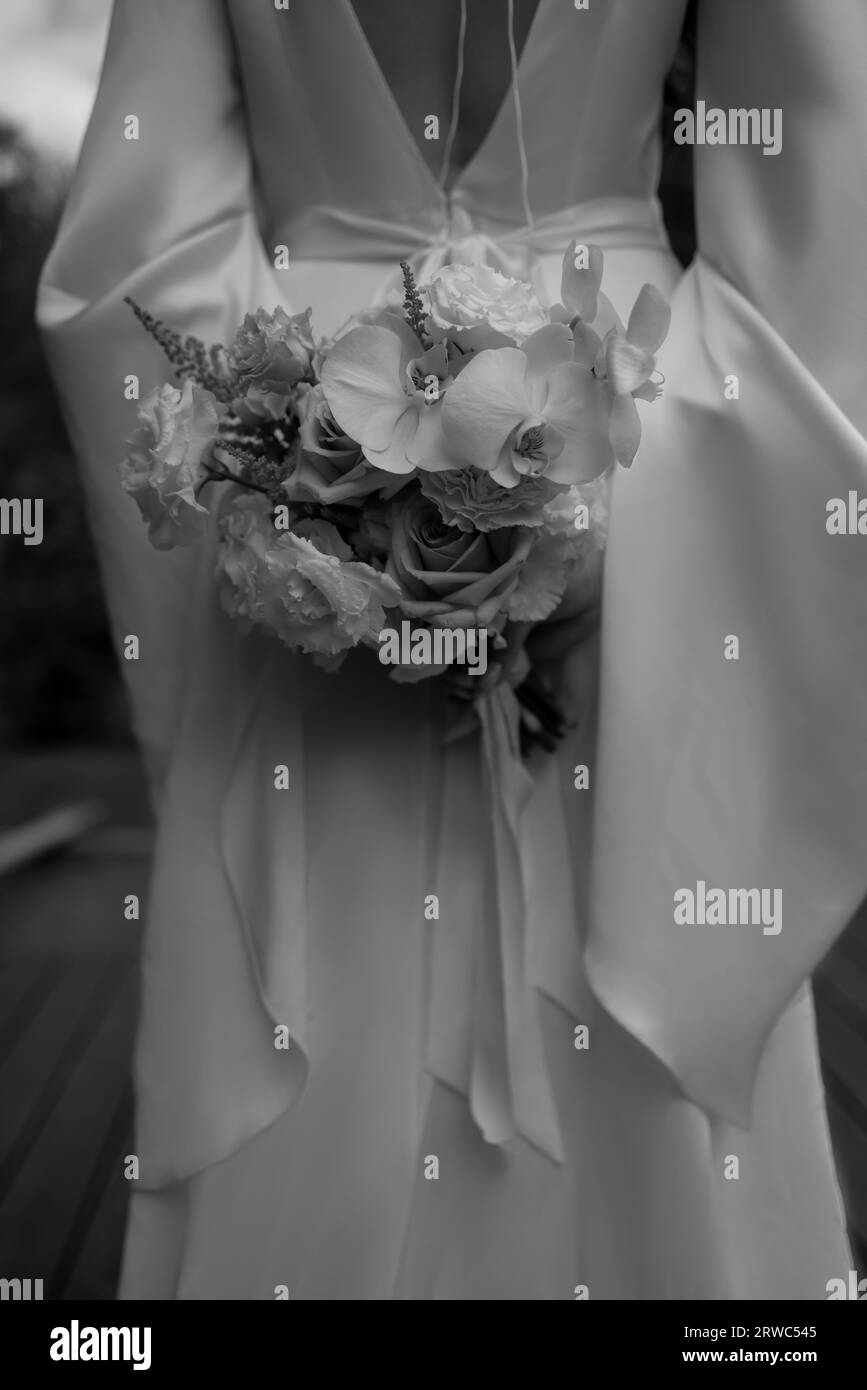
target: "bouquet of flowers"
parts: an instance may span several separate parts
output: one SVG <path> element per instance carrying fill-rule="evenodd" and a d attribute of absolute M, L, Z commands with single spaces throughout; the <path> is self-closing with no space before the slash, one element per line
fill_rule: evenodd
<path fill-rule="evenodd" d="M 373 647 L 394 680 L 412 681 L 447 673 L 466 699 L 505 680 L 524 702 L 533 729 L 548 746 L 562 726 L 561 716 L 533 683 L 522 639 L 557 610 L 568 586 L 589 609 L 597 602 L 606 529 L 608 480 L 615 465 L 630 466 L 641 439 L 636 400 L 653 401 L 659 392 L 655 355 L 669 328 L 669 305 L 653 286 L 642 288 L 625 328 L 602 291 L 603 253 L 572 242 L 564 255 L 560 303 L 545 308 L 532 287 L 485 265 L 445 265 L 422 287 L 403 262 L 404 296 L 352 319 L 330 340 L 314 338 L 310 310 L 291 316 L 281 308 L 247 315 L 228 348 L 181 337 L 129 300 L 142 323 L 163 347 L 179 384 L 163 384 L 141 404 L 137 429 L 121 467 L 122 485 L 141 508 L 153 546 L 197 545 L 216 534 L 216 578 L 225 610 L 246 627 L 270 634 L 329 670 L 337 670 L 352 647 Z"/>

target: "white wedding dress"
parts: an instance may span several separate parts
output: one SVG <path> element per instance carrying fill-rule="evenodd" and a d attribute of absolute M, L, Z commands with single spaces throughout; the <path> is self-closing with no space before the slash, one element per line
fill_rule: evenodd
<path fill-rule="evenodd" d="M 39 294 L 45 342 L 85 477 L 116 638 L 137 633 L 141 659 L 124 667 L 159 810 L 136 1061 L 138 1160 L 120 1296 L 131 1298 L 293 1299 L 820 1299 L 851 1264 L 826 1128 L 807 976 L 867 891 L 867 564 L 862 539 L 826 536 L 825 500 L 865 484 L 867 280 L 863 273 L 866 10 L 860 0 L 733 0 L 701 11 L 699 95 L 721 107 L 761 104 L 784 109 L 783 152 L 741 146 L 696 148 L 699 256 L 683 276 L 668 247 L 655 202 L 661 89 L 683 18 L 684 0 L 541 0 L 518 67 L 533 226 L 523 210 L 512 97 L 448 197 L 429 172 L 347 0 L 302 0 L 281 11 L 267 0 L 119 0 L 81 164 Z M 330 677 L 266 639 L 240 636 L 215 601 L 209 554 L 153 551 L 114 470 L 136 415 L 123 378 L 138 373 L 144 395 L 167 371 L 122 300 L 127 294 L 182 331 L 224 341 L 250 307 L 312 308 L 322 333 L 372 301 L 407 254 L 423 273 L 439 261 L 485 255 L 557 293 L 562 251 L 572 235 L 606 250 L 606 290 L 624 312 L 647 279 L 674 297 L 664 399 L 643 414 L 644 442 L 631 472 L 617 474 L 606 576 L 599 702 L 596 643 L 582 645 L 569 664 L 578 725 L 562 750 L 533 764 L 535 790 L 521 830 L 526 903 L 513 859 L 496 844 L 479 739 L 443 746 L 444 702 L 435 685 L 395 686 L 363 655 Z M 671 894 L 702 879 L 717 886 L 783 888 L 783 931 L 674 925 Z M 576 764 L 589 764 L 594 798 L 572 784 Z M 722 657 L 728 635 L 740 637 L 740 661 Z M 139 116 L 139 141 L 123 139 L 127 115 Z M 274 767 L 286 764 L 291 788 L 275 791 Z M 289 270 L 272 269 L 278 246 L 289 247 Z M 274 1048 L 276 1026 L 288 1028 L 289 1050 Z"/>

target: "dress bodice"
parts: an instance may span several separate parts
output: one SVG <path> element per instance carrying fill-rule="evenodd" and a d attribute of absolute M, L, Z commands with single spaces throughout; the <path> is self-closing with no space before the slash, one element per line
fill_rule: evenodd
<path fill-rule="evenodd" d="M 320 0 L 279 11 L 228 0 L 263 210 L 260 216 L 266 236 L 277 235 L 302 259 L 393 259 L 397 249 L 385 226 L 409 227 L 433 241 L 456 215 L 469 217 L 477 229 L 493 235 L 525 225 L 514 97 L 508 89 L 487 134 L 447 195 L 430 169 L 385 78 L 349 0 Z M 658 128 L 664 78 L 681 28 L 686 0 L 655 0 L 653 5 L 636 5 L 633 0 L 609 0 L 579 11 L 570 0 L 539 0 L 517 64 L 528 175 L 528 197 L 534 220 L 543 221 L 576 204 L 611 198 L 652 199 L 658 174 Z"/>
<path fill-rule="evenodd" d="M 403 0 L 350 0 L 384 78 L 427 165 L 448 189 L 482 144 L 510 89 L 513 62 L 517 65 L 540 0 L 442 0 L 436 5 L 412 5 Z M 434 115 L 438 126 L 431 130 L 429 116 Z"/>

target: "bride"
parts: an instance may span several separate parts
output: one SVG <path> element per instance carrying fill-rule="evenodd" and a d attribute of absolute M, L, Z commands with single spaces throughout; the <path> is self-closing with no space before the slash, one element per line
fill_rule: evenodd
<path fill-rule="evenodd" d="M 116 639 L 139 637 L 139 659 L 125 663 L 137 735 L 149 769 L 159 826 L 143 957 L 134 1177 L 120 1297 L 152 1299 L 821 1299 L 851 1265 L 826 1128 L 807 977 L 867 892 L 867 585 L 860 539 L 827 535 L 826 503 L 865 484 L 867 415 L 862 366 L 867 294 L 860 253 L 867 15 L 860 0 L 771 0 L 699 7 L 699 86 L 709 108 L 764 104 L 783 113 L 782 150 L 771 159 L 751 144 L 696 147 L 698 257 L 682 275 L 666 240 L 656 200 L 661 89 L 682 25 L 686 0 L 472 0 L 432 6 L 417 0 L 151 0 L 117 0 L 102 81 L 65 217 L 42 279 L 39 310 L 47 351 L 85 478 Z M 638 461 L 614 480 L 601 635 L 564 648 L 553 627 L 535 636 L 569 703 L 573 727 L 560 749 L 533 760 L 534 793 L 521 830 L 527 902 L 509 892 L 515 867 L 494 844 L 476 735 L 445 743 L 449 712 L 435 681 L 398 687 L 361 660 L 330 677 L 268 640 L 241 636 L 215 603 L 210 558 L 199 551 L 154 552 L 116 474 L 137 410 L 124 387 L 133 376 L 146 396 L 166 368 L 123 302 L 127 295 L 182 332 L 225 342 L 248 309 L 311 306 L 320 333 L 384 296 L 401 257 L 424 279 L 441 263 L 483 259 L 557 298 L 562 251 L 572 237 L 604 248 L 607 292 L 624 314 L 647 280 L 673 298 L 664 397 L 647 413 Z M 706 891 L 781 893 L 780 931 L 686 920 L 675 906 Z"/>

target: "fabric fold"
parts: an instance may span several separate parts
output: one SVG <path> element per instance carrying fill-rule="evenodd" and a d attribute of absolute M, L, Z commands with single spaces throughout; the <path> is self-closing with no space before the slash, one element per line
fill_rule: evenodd
<path fill-rule="evenodd" d="M 495 895 L 494 931 L 489 917 L 485 920 L 478 958 L 478 1013 L 475 1023 L 470 1092 L 471 1109 L 486 1137 L 500 1143 L 519 1131 L 558 1162 L 564 1162 L 563 1144 L 544 1052 L 535 984 L 531 977 L 528 932 L 528 889 L 523 818 L 533 791 L 533 779 L 521 760 L 519 736 L 519 705 L 512 689 L 503 683 L 478 701 L 481 724 L 485 794 L 490 817 Z M 497 1031 L 496 1022 L 501 1026 L 503 1053 L 501 1066 L 492 1066 L 487 1046 Z"/>
<path fill-rule="evenodd" d="M 187 694 L 177 744 L 163 793 L 142 957 L 142 1004 L 135 1058 L 137 1103 L 136 1144 L 144 1189 L 184 1178 L 232 1153 L 297 1100 L 308 1076 L 304 1050 L 303 777 L 300 717 L 293 658 L 265 638 L 241 634 L 221 610 L 212 572 L 212 553 L 205 547 L 190 607 L 195 617 L 189 651 Z M 288 789 L 275 788 L 275 764 L 289 768 Z M 231 1014 L 225 1012 L 225 980 L 231 980 L 235 996 Z M 299 866 L 296 874 L 286 872 L 286 862 Z"/>
<path fill-rule="evenodd" d="M 220 801 L 219 845 L 223 866 L 249 952 L 250 962 L 263 1007 L 276 1027 L 284 1031 L 279 1044 L 289 1053 L 297 1093 L 303 1088 L 309 1066 L 304 1049 L 306 1016 L 306 938 L 304 753 L 300 731 L 301 696 L 297 674 L 297 658 L 290 658 L 269 639 L 253 638 L 271 649 L 257 653 L 255 683 L 250 686 L 246 710 L 239 711 L 240 734 Z M 287 860 L 294 866 L 287 874 Z"/>
<path fill-rule="evenodd" d="M 592 199 L 536 218 L 532 226 L 505 224 L 485 215 L 458 191 L 433 218 L 410 224 L 365 216 L 359 213 L 328 207 L 312 208 L 310 222 L 318 228 L 321 249 L 335 241 L 334 256 L 345 254 L 344 238 L 361 254 L 369 240 L 378 260 L 388 258 L 389 249 L 395 263 L 407 256 L 421 284 L 428 280 L 441 266 L 453 262 L 487 263 L 507 276 L 535 281 L 540 290 L 538 259 L 549 256 L 562 257 L 572 238 L 598 243 L 609 249 L 646 247 L 657 251 L 666 241 L 658 200 L 620 197 Z M 396 268 L 385 276 L 379 291 L 381 296 L 400 285 L 400 272 Z"/>
<path fill-rule="evenodd" d="M 592 985 L 607 1008 L 669 1067 L 687 1094 L 706 1110 L 748 1126 L 758 1062 L 775 1021 L 856 909 L 867 888 L 867 743 L 867 560 L 862 536 L 828 534 L 828 501 L 867 491 L 867 443 L 771 326 L 708 262 L 699 257 L 674 294 L 672 330 L 659 362 L 667 380 L 664 397 L 646 421 L 640 460 L 616 480 L 606 564 L 592 927 L 586 961 Z M 674 910 L 686 889 L 697 899 L 711 889 L 734 895 L 736 922 L 676 921 Z M 782 894 L 780 929 L 756 919 L 755 889 Z M 838 692 L 830 719 L 828 690 Z"/>
<path fill-rule="evenodd" d="M 444 747 L 437 885 L 442 919 L 432 925 L 430 1000 L 426 1061 L 431 1072 L 466 1095 L 473 1118 L 488 1143 L 504 1144 L 519 1134 L 555 1162 L 564 1162 L 563 1142 L 541 1027 L 541 993 L 556 1001 L 575 1021 L 587 1019 L 593 1006 L 581 970 L 580 906 L 567 845 L 557 760 L 547 754 L 529 767 L 519 753 L 519 705 L 512 690 L 502 685 L 479 699 L 480 730 Z"/>

